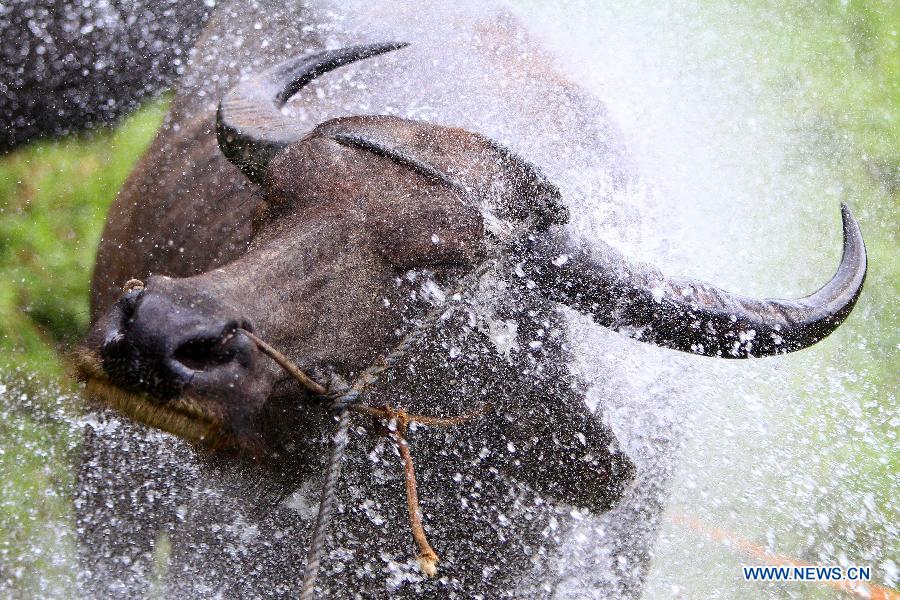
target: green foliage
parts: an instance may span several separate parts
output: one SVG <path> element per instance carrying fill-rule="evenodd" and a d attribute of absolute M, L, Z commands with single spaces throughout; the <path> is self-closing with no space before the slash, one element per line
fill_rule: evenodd
<path fill-rule="evenodd" d="M 865 225 L 866 240 L 872 264 L 867 292 L 879 296 L 875 304 L 888 310 L 900 291 L 900 263 L 896 260 L 898 245 L 896 221 L 900 183 L 900 60 L 899 42 L 900 3 L 885 1 L 827 1 L 781 3 L 761 2 L 759 9 L 765 24 L 756 41 L 772 60 L 771 84 L 780 89 L 797 89 L 785 111 L 805 117 L 796 127 L 815 128 L 824 149 L 836 151 L 831 164 L 854 189 L 851 196 L 857 215 Z M 885 352 L 896 348 L 900 338 L 889 335 L 882 339 Z M 897 330 L 897 314 L 883 314 L 893 325 Z M 801 79 L 804 85 L 793 85 Z"/>
<path fill-rule="evenodd" d="M 153 137 L 166 111 L 167 102 L 156 102 L 121 123 L 118 128 L 56 142 L 44 141 L 0 158 L 0 282 L 0 355 L 51 376 L 62 371 L 57 351 L 68 347 L 84 333 L 89 322 L 88 299 L 91 269 L 107 211 L 128 174 Z"/>

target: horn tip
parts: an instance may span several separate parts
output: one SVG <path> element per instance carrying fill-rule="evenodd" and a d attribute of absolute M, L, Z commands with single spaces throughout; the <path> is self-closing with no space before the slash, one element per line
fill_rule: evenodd
<path fill-rule="evenodd" d="M 411 45 L 410 42 L 402 41 L 390 41 L 371 45 L 367 47 L 368 52 L 364 52 L 369 56 L 363 56 L 363 58 L 375 56 L 398 50 L 403 49 Z"/>
<path fill-rule="evenodd" d="M 841 213 L 844 223 L 850 222 L 854 222 L 855 220 L 849 206 L 846 202 L 841 202 Z"/>
<path fill-rule="evenodd" d="M 843 273 L 847 283 L 847 294 L 850 299 L 848 303 L 848 313 L 861 293 L 868 269 L 867 252 L 859 224 L 847 204 L 842 202 L 841 208 L 843 231 L 843 251 L 836 278 Z"/>
<path fill-rule="evenodd" d="M 844 242 L 845 247 L 852 246 L 858 248 L 861 254 L 865 255 L 865 247 L 859 224 L 852 212 L 847 203 L 841 202 L 842 225 Z"/>

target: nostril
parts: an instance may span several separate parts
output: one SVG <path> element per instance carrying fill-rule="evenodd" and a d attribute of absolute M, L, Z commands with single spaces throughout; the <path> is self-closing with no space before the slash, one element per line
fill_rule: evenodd
<path fill-rule="evenodd" d="M 183 343 L 174 351 L 173 358 L 186 367 L 195 371 L 201 371 L 230 362 L 235 359 L 238 349 L 235 338 L 239 325 L 235 322 L 229 322 L 218 335 L 199 336 Z"/>
<path fill-rule="evenodd" d="M 173 358 L 193 371 L 201 371 L 230 362 L 234 358 L 235 350 L 227 344 L 233 334 L 221 337 L 192 339 L 184 343 L 176 349 Z"/>

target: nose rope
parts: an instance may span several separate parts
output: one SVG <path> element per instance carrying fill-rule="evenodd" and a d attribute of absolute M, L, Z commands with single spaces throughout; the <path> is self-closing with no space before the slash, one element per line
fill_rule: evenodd
<path fill-rule="evenodd" d="M 312 393 L 331 400 L 331 405 L 338 411 L 336 432 L 333 437 L 321 493 L 319 505 L 310 540 L 310 548 L 304 574 L 304 582 L 300 596 L 301 600 L 312 600 L 317 575 L 326 541 L 327 527 L 336 502 L 336 487 L 348 441 L 349 417 L 351 412 L 387 422 L 390 437 L 397 447 L 403 462 L 408 514 L 413 538 L 420 550 L 416 560 L 423 573 L 430 577 L 436 575 L 439 558 L 428 541 L 422 521 L 422 511 L 419 505 L 413 460 L 406 437 L 410 423 L 442 427 L 461 425 L 483 415 L 489 408 L 452 417 L 440 417 L 411 414 L 402 409 L 389 406 L 374 407 L 355 402 L 378 379 L 371 377 L 361 377 L 358 384 L 351 387 L 337 376 L 330 392 L 323 386 L 313 380 L 283 354 L 254 334 L 244 329 L 238 329 L 245 335 L 262 351 Z M 383 372 L 384 360 L 379 366 L 379 373 Z"/>
<path fill-rule="evenodd" d="M 391 422 L 394 426 L 391 436 L 397 447 L 404 465 L 408 513 L 413 537 L 420 551 L 416 561 L 423 573 L 429 577 L 435 576 L 437 572 L 438 556 L 429 543 L 422 522 L 422 513 L 419 507 L 413 461 L 405 435 L 408 429 L 410 418 L 402 409 L 397 411 L 385 408 L 392 417 Z"/>
<path fill-rule="evenodd" d="M 441 321 L 462 304 L 465 298 L 474 291 L 483 275 L 500 264 L 505 251 L 525 241 L 533 229 L 542 229 L 549 223 L 558 222 L 559 216 L 536 211 L 514 228 L 506 239 L 499 242 L 487 258 L 460 279 L 453 293 L 447 295 L 448 301 L 432 309 L 419 324 L 389 353 L 363 371 L 350 386 L 338 378 L 336 383 L 327 389 L 313 380 L 282 354 L 253 334 L 243 329 L 238 329 L 255 342 L 262 352 L 274 360 L 310 392 L 329 401 L 331 406 L 337 413 L 337 426 L 331 443 L 329 459 L 321 492 L 319 506 L 311 537 L 300 596 L 301 600 L 313 600 L 318 572 L 327 539 L 327 530 L 336 502 L 336 487 L 348 441 L 349 413 L 354 412 L 395 423 L 391 437 L 397 446 L 403 462 L 410 522 L 414 539 L 419 547 L 418 565 L 428 577 L 437 573 L 438 556 L 428 542 L 422 523 L 411 454 L 404 435 L 409 423 L 438 426 L 459 425 L 485 413 L 490 408 L 486 406 L 479 411 L 449 418 L 411 415 L 400 409 L 389 407 L 370 407 L 359 402 L 384 373 L 394 367 L 409 354 L 410 349 L 423 338 L 430 326 Z"/>
<path fill-rule="evenodd" d="M 279 351 L 251 332 L 239 327 L 239 331 L 250 339 L 261 351 L 272 359 L 287 372 L 291 375 L 304 387 L 316 396 L 324 396 L 328 394 L 328 390 L 311 378 Z"/>

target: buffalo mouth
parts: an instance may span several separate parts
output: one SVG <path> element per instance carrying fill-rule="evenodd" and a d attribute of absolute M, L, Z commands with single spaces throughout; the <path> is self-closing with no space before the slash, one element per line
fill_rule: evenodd
<path fill-rule="evenodd" d="M 98 402 L 115 410 L 136 421 L 178 436 L 196 444 L 213 448 L 223 445 L 229 437 L 227 424 L 221 411 L 211 402 L 185 393 L 162 403 L 151 395 L 126 389 L 113 382 L 103 369 L 101 359 L 96 352 L 80 348 L 73 357 L 76 378 L 85 383 L 85 395 L 89 402 Z"/>

